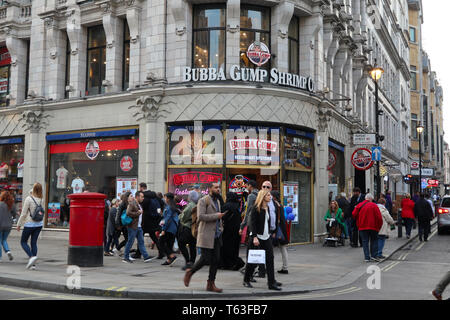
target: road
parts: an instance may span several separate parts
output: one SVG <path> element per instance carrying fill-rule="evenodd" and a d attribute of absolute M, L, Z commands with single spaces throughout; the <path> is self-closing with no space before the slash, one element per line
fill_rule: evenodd
<path fill-rule="evenodd" d="M 266 298 L 273 300 L 434 300 L 430 293 L 443 275 L 450 269 L 450 233 L 438 236 L 436 228 L 433 228 L 428 242 L 421 242 L 417 239 L 412 242 L 406 247 L 396 253 L 389 259 L 378 265 L 380 272 L 380 288 L 368 289 L 368 283 L 373 288 L 376 283 L 373 271 L 365 275 L 349 286 L 333 290 L 286 296 Z M 450 297 L 450 287 L 443 295 L 444 299 Z"/>
<path fill-rule="evenodd" d="M 106 298 L 66 294 L 53 292 L 49 292 L 31 289 L 14 287 L 1 285 L 0 288 L 0 300 L 103 300 Z M 108 300 L 114 300 L 109 298 Z"/>

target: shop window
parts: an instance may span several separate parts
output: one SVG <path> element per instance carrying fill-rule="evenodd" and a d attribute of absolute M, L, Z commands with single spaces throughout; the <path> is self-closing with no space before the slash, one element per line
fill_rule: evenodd
<path fill-rule="evenodd" d="M 11 192 L 15 199 L 15 207 L 17 214 L 20 214 L 22 207 L 23 172 L 24 158 L 24 145 L 21 138 L 16 138 L 12 139 L 0 139 L 0 190 L 7 190 Z M 13 143 L 15 142 L 21 142 L 19 143 Z"/>
<path fill-rule="evenodd" d="M 329 159 L 327 168 L 328 174 L 329 192 L 330 200 L 335 200 L 338 195 L 345 190 L 345 171 L 344 152 L 344 148 L 335 144 L 330 142 L 329 151 Z M 335 147 L 331 146 L 335 145 Z"/>
<path fill-rule="evenodd" d="M 86 95 L 91 95 L 104 93 L 106 91 L 102 85 L 103 80 L 105 80 L 106 68 L 106 38 L 104 30 L 102 25 L 97 26 L 88 28 L 88 38 L 87 69 L 87 78 Z"/>
<path fill-rule="evenodd" d="M 11 58 L 9 53 L 6 47 L 2 47 L 1 49 L 0 47 L 0 107 L 5 107 L 9 105 L 9 101 L 5 98 L 9 93 L 10 71 Z"/>
<path fill-rule="evenodd" d="M 297 17 L 293 16 L 290 23 L 288 32 L 289 48 L 289 73 L 298 74 L 299 72 L 299 20 Z"/>
<path fill-rule="evenodd" d="M 124 91 L 128 89 L 129 88 L 130 68 L 130 33 L 128 24 L 125 20 L 124 26 L 125 30 L 124 35 L 123 66 L 123 89 Z"/>
<path fill-rule="evenodd" d="M 240 63 L 241 67 L 254 68 L 258 66 L 249 60 L 247 53 L 250 45 L 254 44 L 259 46 L 257 50 L 262 50 L 264 44 L 270 51 L 270 8 L 247 6 L 241 6 L 240 29 Z M 267 70 L 269 75 L 270 65 L 270 59 L 259 68 Z"/>
<path fill-rule="evenodd" d="M 170 168 L 168 171 L 168 192 L 174 193 L 177 198 L 177 203 L 180 207 L 184 207 L 188 202 L 188 196 L 190 191 L 194 190 L 194 187 L 198 187 L 203 196 L 209 194 L 208 185 L 213 182 L 222 183 L 223 179 L 222 168 L 204 168 L 200 169 L 186 168 Z"/>
<path fill-rule="evenodd" d="M 138 154 L 139 142 L 137 136 L 113 137 L 100 137 L 92 140 L 86 139 L 80 139 L 56 141 L 51 140 L 52 136 L 48 136 L 47 140 L 51 141 L 49 145 L 49 158 L 48 207 L 47 226 L 68 226 L 70 220 L 68 195 L 85 191 L 102 193 L 107 195 L 108 199 L 119 198 L 126 191 L 136 192 L 138 184 Z"/>
<path fill-rule="evenodd" d="M 70 85 L 70 76 L 71 56 L 71 48 L 69 39 L 67 35 L 66 36 L 66 59 L 65 78 L 65 86 L 64 90 L 65 94 L 65 99 L 68 99 L 69 97 L 69 92 L 66 87 Z"/>
<path fill-rule="evenodd" d="M 226 51 L 225 47 L 226 37 L 226 17 L 224 5 L 212 6 L 198 5 L 200 6 L 194 6 L 193 29 L 193 68 L 215 68 L 217 69 L 225 67 L 225 57 Z"/>

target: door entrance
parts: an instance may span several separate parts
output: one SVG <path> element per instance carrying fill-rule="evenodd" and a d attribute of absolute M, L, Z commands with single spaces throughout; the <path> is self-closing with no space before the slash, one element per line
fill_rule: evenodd
<path fill-rule="evenodd" d="M 363 171 L 355 169 L 355 182 L 354 186 L 360 188 L 362 193 L 365 193 L 366 191 L 366 176 L 365 171 Z"/>

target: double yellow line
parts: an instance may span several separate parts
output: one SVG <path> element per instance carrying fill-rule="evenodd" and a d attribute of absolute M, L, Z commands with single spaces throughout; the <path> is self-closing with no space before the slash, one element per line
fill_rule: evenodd
<path fill-rule="evenodd" d="M 279 297 L 270 297 L 264 299 L 277 300 L 294 300 L 313 299 L 331 297 L 356 292 L 362 290 L 362 288 L 356 287 L 352 287 L 350 288 L 345 289 L 335 292 L 328 293 L 306 294 L 301 294 L 289 296 Z"/>

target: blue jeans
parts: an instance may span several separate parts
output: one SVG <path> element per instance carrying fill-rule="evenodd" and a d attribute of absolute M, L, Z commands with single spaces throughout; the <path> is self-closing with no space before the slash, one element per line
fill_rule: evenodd
<path fill-rule="evenodd" d="M 1 231 L 0 234 L 0 241 L 1 247 L 2 245 L 5 252 L 11 251 L 9 249 L 9 247 L 7 241 L 7 239 L 10 233 L 10 230 L 6 231 Z M 0 246 L 0 259 L 2 256 L 2 251 Z"/>
<path fill-rule="evenodd" d="M 38 251 L 37 245 L 37 241 L 40 233 L 42 229 L 42 227 L 24 227 L 21 238 L 21 245 L 23 249 L 30 258 L 36 256 Z M 31 250 L 27 242 L 30 237 L 31 237 Z"/>
<path fill-rule="evenodd" d="M 346 230 L 348 239 L 352 239 L 352 218 L 347 218 L 346 220 L 345 218 L 345 223 L 347 227 Z"/>
<path fill-rule="evenodd" d="M 128 260 L 130 257 L 130 251 L 134 243 L 135 238 L 137 238 L 139 251 L 140 251 L 144 258 L 145 259 L 146 259 L 150 256 L 146 250 L 144 241 L 144 237 L 142 228 L 138 228 L 137 230 L 127 227 L 128 233 L 128 241 L 125 248 L 124 258 Z"/>
<path fill-rule="evenodd" d="M 360 230 L 359 233 L 362 240 L 363 249 L 364 255 L 366 260 L 370 260 L 371 257 L 375 259 L 378 255 L 378 232 L 374 230 Z M 370 243 L 370 250 L 369 247 L 369 241 Z"/>
<path fill-rule="evenodd" d="M 377 256 L 379 257 L 382 256 L 382 252 L 384 248 L 385 242 L 387 237 L 384 235 L 378 235 L 378 252 Z"/>

